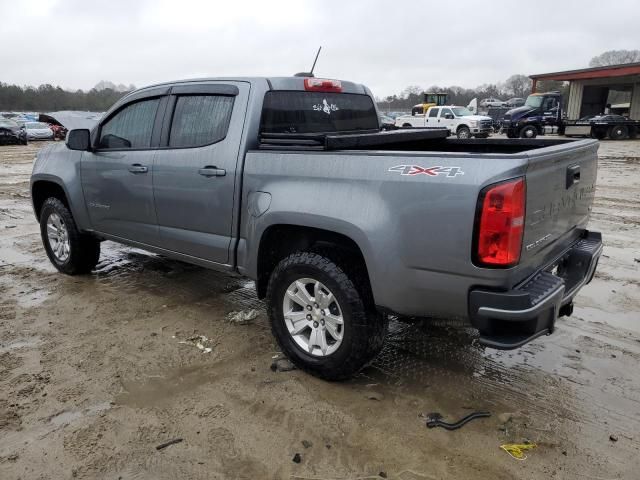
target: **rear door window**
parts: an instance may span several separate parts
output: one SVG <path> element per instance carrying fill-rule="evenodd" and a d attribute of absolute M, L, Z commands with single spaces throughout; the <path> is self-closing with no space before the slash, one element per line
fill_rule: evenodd
<path fill-rule="evenodd" d="M 104 149 L 138 149 L 150 147 L 151 139 L 155 117 L 160 100 L 159 98 L 154 98 L 133 103 L 126 106 L 120 110 L 102 125 L 100 132 L 99 148 Z"/>
<path fill-rule="evenodd" d="M 228 130 L 235 97 L 218 95 L 184 95 L 177 98 L 172 121 L 169 138 L 169 147 L 179 148 L 203 146 L 217 142 L 225 138 Z"/>
<path fill-rule="evenodd" d="M 354 94 L 298 91 L 270 91 L 265 94 L 261 123 L 261 132 L 266 133 L 324 133 L 369 130 L 379 130 L 379 121 L 372 98 L 366 95 Z"/>

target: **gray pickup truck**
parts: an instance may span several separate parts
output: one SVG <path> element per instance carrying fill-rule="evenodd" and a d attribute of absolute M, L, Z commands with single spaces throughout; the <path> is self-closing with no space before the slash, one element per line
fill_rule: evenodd
<path fill-rule="evenodd" d="M 137 90 L 118 101 L 92 130 L 71 130 L 65 144 L 43 149 L 35 160 L 31 182 L 32 202 L 48 258 L 59 271 L 72 275 L 90 272 L 97 264 L 103 239 L 120 242 L 212 269 L 235 272 L 255 280 L 258 297 L 265 298 L 273 333 L 285 354 L 299 367 L 328 380 L 352 376 L 375 357 L 383 345 L 389 315 L 465 319 L 478 329 L 482 345 L 509 350 L 553 331 L 557 318 L 571 313 L 576 292 L 592 278 L 602 249 L 601 234 L 586 230 L 595 190 L 598 142 L 594 140 L 448 139 L 444 129 L 380 132 L 375 102 L 368 88 L 351 82 L 304 77 L 221 78 L 165 83 Z"/>

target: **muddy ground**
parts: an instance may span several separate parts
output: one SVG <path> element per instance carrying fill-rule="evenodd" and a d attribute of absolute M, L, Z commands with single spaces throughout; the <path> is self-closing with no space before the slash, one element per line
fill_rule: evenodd
<path fill-rule="evenodd" d="M 69 277 L 56 273 L 45 256 L 29 200 L 28 180 L 35 151 L 44 144 L 0 148 L 0 479 L 198 479 L 203 478 L 304 479 L 542 479 L 638 479 L 640 465 L 640 142 L 602 142 L 598 189 L 591 228 L 604 232 L 606 246 L 595 280 L 579 294 L 574 316 L 560 320 L 556 332 L 516 351 L 504 352 L 479 347 L 474 331 L 443 324 L 393 322 L 387 344 L 377 361 L 357 378 L 345 383 L 327 383 L 298 371 L 272 372 L 270 366 L 278 351 L 263 314 L 246 326 L 228 322 L 228 312 L 262 307 L 248 282 L 105 241 L 98 270 L 89 276 Z M 424 414 L 436 411 L 453 420 L 475 410 L 489 410 L 494 416 L 472 422 L 456 432 L 426 428 Z M 529 441 L 537 445 L 523 462 L 511 458 L 499 445 Z M 206 335 L 207 354 L 192 344 L 194 335 Z M 176 437 L 184 440 L 160 450 L 155 447 Z M 291 461 L 297 452 L 301 462 Z"/>

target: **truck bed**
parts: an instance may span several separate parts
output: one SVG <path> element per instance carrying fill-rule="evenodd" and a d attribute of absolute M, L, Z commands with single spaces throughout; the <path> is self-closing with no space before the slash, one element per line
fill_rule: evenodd
<path fill-rule="evenodd" d="M 484 153 L 513 154 L 563 144 L 574 141 L 569 139 L 465 139 L 449 138 L 447 129 L 439 128 L 425 128 L 423 129 L 400 130 L 388 132 L 362 132 L 346 134 L 299 134 L 293 133 L 261 134 L 259 148 L 263 150 L 325 151 L 366 150 L 389 151 L 412 151 Z"/>

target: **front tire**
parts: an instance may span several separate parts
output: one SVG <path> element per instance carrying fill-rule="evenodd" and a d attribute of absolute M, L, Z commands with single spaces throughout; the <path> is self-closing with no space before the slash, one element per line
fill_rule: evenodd
<path fill-rule="evenodd" d="M 100 254 L 100 245 L 99 241 L 88 235 L 79 232 L 69 209 L 57 198 L 51 197 L 44 202 L 40 215 L 40 226 L 42 241 L 46 252 L 51 262 L 60 272 L 71 275 L 81 274 L 90 272 L 98 262 Z"/>
<path fill-rule="evenodd" d="M 323 254 L 311 252 L 298 252 L 288 256 L 279 263 L 271 274 L 266 296 L 267 308 L 273 334 L 285 355 L 298 367 L 318 377 L 328 380 L 341 380 L 351 377 L 373 360 L 383 346 L 387 325 L 384 317 L 376 311 L 363 286 L 356 283 L 358 276 L 355 269 L 343 268 Z"/>
<path fill-rule="evenodd" d="M 531 139 L 536 138 L 538 134 L 538 131 L 536 127 L 532 125 L 530 125 L 522 128 L 519 133 L 520 138 Z"/>
<path fill-rule="evenodd" d="M 628 128 L 624 125 L 615 125 L 610 128 L 608 134 L 609 138 L 613 140 L 622 140 L 627 138 L 628 134 Z"/>
<path fill-rule="evenodd" d="M 462 139 L 467 139 L 471 138 L 471 133 L 469 128 L 465 126 L 462 126 L 458 128 L 457 133 L 457 138 Z"/>

